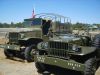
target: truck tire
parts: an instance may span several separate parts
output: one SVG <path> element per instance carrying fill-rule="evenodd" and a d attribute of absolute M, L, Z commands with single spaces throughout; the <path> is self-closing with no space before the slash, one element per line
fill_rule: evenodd
<path fill-rule="evenodd" d="M 6 57 L 6 58 L 10 58 L 10 60 L 13 56 L 12 50 L 6 49 L 4 49 L 4 53 Z"/>
<path fill-rule="evenodd" d="M 39 62 L 35 62 L 35 65 L 38 71 L 38 73 L 43 73 L 46 69 L 45 65 L 44 64 Z"/>
<path fill-rule="evenodd" d="M 33 62 L 34 60 L 34 56 L 33 58 L 32 52 L 34 52 L 34 46 L 32 45 L 27 47 L 26 46 L 25 53 L 25 59 L 29 62 Z"/>
<path fill-rule="evenodd" d="M 95 75 L 95 73 L 97 69 L 97 63 L 96 58 L 92 58 L 88 59 L 85 63 L 85 68 L 84 75 Z"/>
<path fill-rule="evenodd" d="M 96 47 L 97 54 L 97 58 L 98 56 L 100 59 L 100 34 L 99 34 L 95 36 L 93 40 L 93 46 Z"/>

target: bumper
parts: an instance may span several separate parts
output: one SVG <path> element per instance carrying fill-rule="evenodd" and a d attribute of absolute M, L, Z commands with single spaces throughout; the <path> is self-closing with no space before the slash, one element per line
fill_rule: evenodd
<path fill-rule="evenodd" d="M 64 68 L 73 70 L 78 71 L 79 71 L 83 72 L 85 68 L 85 65 L 72 60 L 66 60 L 57 58 L 49 57 L 45 55 L 46 56 L 42 55 L 34 55 L 34 61 L 36 62 L 40 62 L 45 64 L 52 65 Z"/>
<path fill-rule="evenodd" d="M 0 45 L 0 48 L 9 49 L 14 50 L 18 50 L 19 51 L 20 50 L 20 46 L 16 45 L 3 44 L 4 45 Z"/>

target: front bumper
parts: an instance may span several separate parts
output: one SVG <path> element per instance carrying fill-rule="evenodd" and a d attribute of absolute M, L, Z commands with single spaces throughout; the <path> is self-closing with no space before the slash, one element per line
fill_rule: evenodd
<path fill-rule="evenodd" d="M 85 65 L 77 62 L 73 60 L 66 60 L 52 57 L 49 57 L 45 55 L 34 55 L 34 61 L 36 62 L 40 62 L 45 64 L 52 65 L 64 68 L 72 70 L 79 71 L 83 72 L 85 69 Z"/>
<path fill-rule="evenodd" d="M 0 48 L 8 49 L 20 51 L 20 46 L 18 45 L 14 45 L 6 44 L 2 44 L 1 46 L 0 44 Z"/>

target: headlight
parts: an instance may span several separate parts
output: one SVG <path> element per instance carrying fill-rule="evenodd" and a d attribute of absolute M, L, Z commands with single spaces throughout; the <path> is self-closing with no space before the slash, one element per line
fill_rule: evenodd
<path fill-rule="evenodd" d="M 42 42 L 38 44 L 37 47 L 39 49 L 47 49 L 48 47 L 48 42 Z"/>
<path fill-rule="evenodd" d="M 81 52 L 81 47 L 77 45 L 73 44 L 75 45 L 71 44 L 69 44 L 69 50 L 71 50 L 77 52 Z"/>
<path fill-rule="evenodd" d="M 72 47 L 73 48 L 71 49 L 76 51 L 78 47 L 77 45 L 73 45 Z"/>
<path fill-rule="evenodd" d="M 81 52 L 81 47 L 77 45 L 73 45 L 72 48 L 73 51 L 77 52 Z"/>
<path fill-rule="evenodd" d="M 42 44 L 42 48 L 45 49 L 49 48 L 48 47 L 48 42 L 43 42 Z"/>

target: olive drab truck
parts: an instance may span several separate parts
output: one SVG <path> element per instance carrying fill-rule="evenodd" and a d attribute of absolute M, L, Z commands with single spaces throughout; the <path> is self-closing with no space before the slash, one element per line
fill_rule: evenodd
<path fill-rule="evenodd" d="M 24 23 L 22 24 L 24 24 L 26 28 L 16 28 L 16 29 L 12 31 L 12 30 L 8 32 L 7 32 L 6 36 L 5 36 L 8 41 L 4 44 L 2 44 L 1 43 L 0 48 L 4 48 L 4 53 L 6 57 L 12 59 L 14 57 L 21 57 L 23 59 L 27 60 L 29 62 L 34 61 L 34 58 L 32 54 L 34 54 L 34 50 L 37 46 L 38 43 L 44 40 L 42 40 L 41 27 L 42 19 L 38 18 L 30 18 L 28 19 L 24 19 Z"/>
<path fill-rule="evenodd" d="M 78 35 L 72 34 L 71 22 L 69 18 L 67 17 L 62 16 L 57 14 L 49 13 L 43 13 L 45 14 L 41 14 L 41 16 L 39 18 L 43 21 L 41 25 L 42 33 L 42 37 L 43 41 L 39 42 L 37 45 L 37 47 L 34 52 L 34 59 L 35 65 L 38 71 L 38 72 L 43 73 L 45 71 L 49 71 L 48 68 L 50 66 L 57 66 L 66 69 L 77 71 L 81 72 L 82 75 L 95 75 L 95 73 L 98 67 L 100 56 L 100 34 L 96 35 L 92 40 L 90 36 L 82 35 Z"/>

